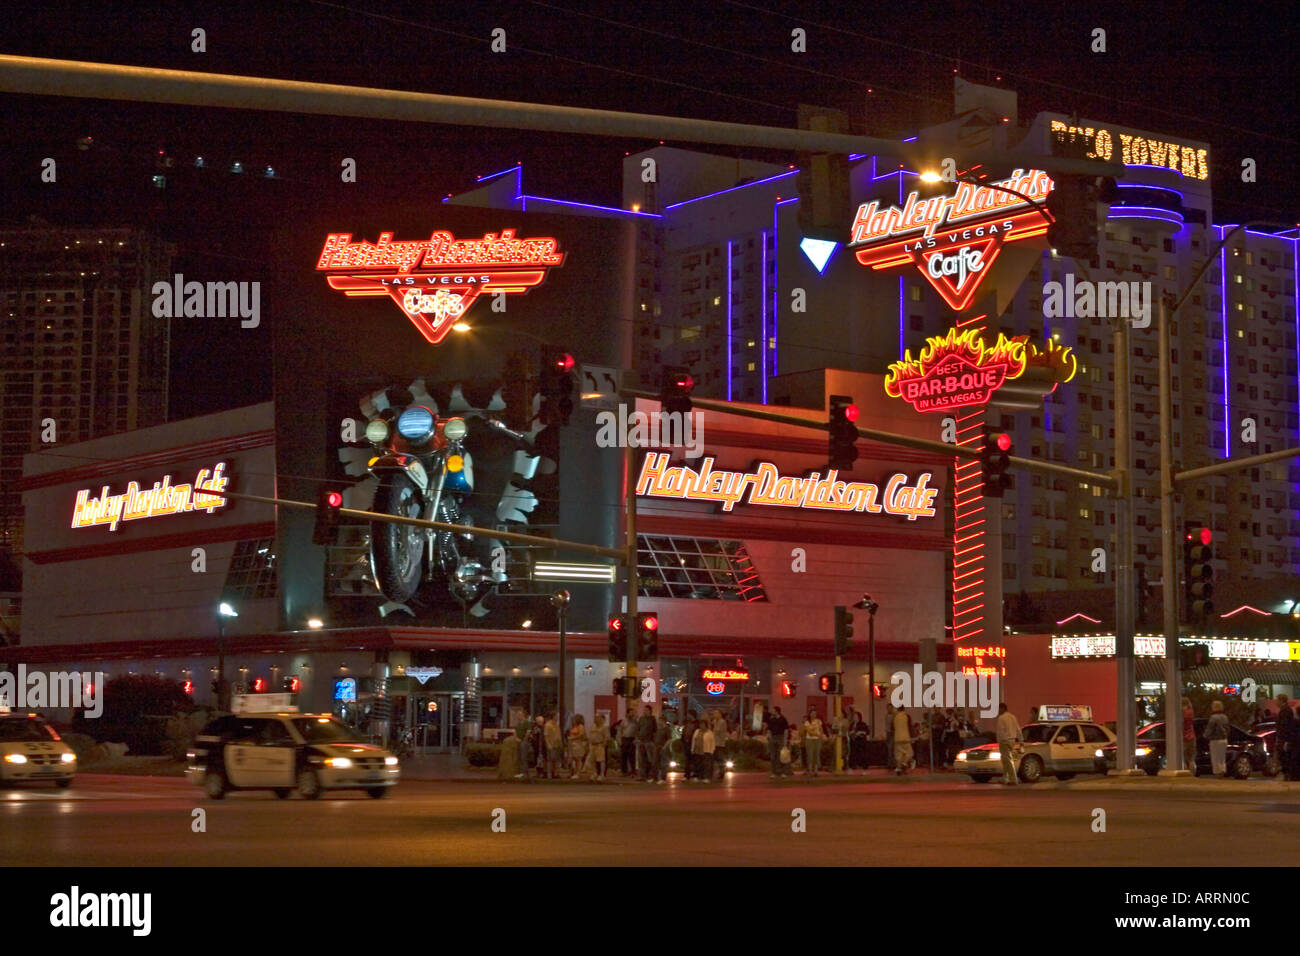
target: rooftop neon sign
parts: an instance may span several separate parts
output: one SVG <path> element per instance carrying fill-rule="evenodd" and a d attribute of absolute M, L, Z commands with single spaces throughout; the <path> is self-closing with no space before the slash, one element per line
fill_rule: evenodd
<path fill-rule="evenodd" d="M 390 296 L 431 345 L 439 343 L 482 293 L 522 293 L 543 282 L 550 268 L 562 265 L 565 257 L 552 237 L 520 238 L 513 229 L 504 229 L 499 233 L 487 233 L 480 239 L 457 239 L 448 231 L 435 231 L 428 239 L 393 242 L 393 232 L 382 232 L 376 242 L 353 242 L 351 233 L 328 234 L 315 270 L 342 274 L 328 275 L 329 286 L 350 296 Z"/>

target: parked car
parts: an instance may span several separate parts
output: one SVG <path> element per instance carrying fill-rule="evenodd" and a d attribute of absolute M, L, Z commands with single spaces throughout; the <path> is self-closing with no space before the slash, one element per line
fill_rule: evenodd
<path fill-rule="evenodd" d="M 1265 740 L 1259 736 L 1234 725 L 1230 727 L 1226 760 L 1227 776 L 1245 780 L 1255 771 L 1267 776 L 1275 776 L 1278 770 L 1275 762 L 1270 762 Z M 1156 775 L 1165 765 L 1164 721 L 1157 721 L 1139 729 L 1136 739 L 1135 765 L 1150 775 Z M 1208 742 L 1203 735 L 1208 718 L 1197 718 L 1194 723 L 1197 740 L 1195 775 L 1211 775 L 1211 767 Z M 1112 744 L 1096 750 L 1095 759 L 1098 773 L 1105 773 L 1116 766 L 1116 745 Z"/>

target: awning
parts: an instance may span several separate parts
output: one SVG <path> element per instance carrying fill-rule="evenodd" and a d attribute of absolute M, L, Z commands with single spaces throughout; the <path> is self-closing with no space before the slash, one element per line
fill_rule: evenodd
<path fill-rule="evenodd" d="M 1294 662 L 1227 661 L 1217 660 L 1204 667 L 1180 673 L 1184 683 L 1223 684 L 1239 684 L 1248 676 L 1260 684 L 1300 684 L 1300 665 Z M 1163 682 L 1165 661 L 1160 658 L 1141 657 L 1136 659 L 1136 675 L 1139 682 Z"/>

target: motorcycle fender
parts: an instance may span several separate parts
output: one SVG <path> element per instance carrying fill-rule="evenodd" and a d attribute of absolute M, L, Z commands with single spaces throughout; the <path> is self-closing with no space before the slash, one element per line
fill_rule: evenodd
<path fill-rule="evenodd" d="M 428 475 L 425 469 L 418 459 L 414 457 L 398 456 L 383 456 L 375 461 L 370 465 L 371 473 L 382 478 L 383 473 L 393 471 L 403 471 L 407 473 L 422 493 L 427 492 L 429 484 Z"/>

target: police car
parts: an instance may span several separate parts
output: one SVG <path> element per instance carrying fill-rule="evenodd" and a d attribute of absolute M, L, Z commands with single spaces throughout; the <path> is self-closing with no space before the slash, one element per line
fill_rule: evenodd
<path fill-rule="evenodd" d="M 1114 742 L 1116 737 L 1108 728 L 1093 721 L 1091 707 L 1047 705 L 1039 709 L 1039 721 L 1022 726 L 1023 750 L 1016 755 L 1018 778 L 1025 783 L 1037 782 L 1045 774 L 1065 780 L 1079 773 L 1096 773 L 1095 756 L 1098 748 Z M 968 774 L 975 782 L 984 783 L 1003 775 L 999 745 L 992 742 L 965 750 L 956 754 L 956 772 Z"/>
<path fill-rule="evenodd" d="M 31 782 L 50 781 L 62 789 L 71 786 L 77 767 L 76 753 L 60 738 L 58 733 L 38 713 L 13 713 L 0 709 L 0 785 Z"/>
<path fill-rule="evenodd" d="M 196 737 L 188 755 L 187 779 L 203 788 L 208 798 L 221 799 L 229 790 L 272 790 L 279 799 L 287 798 L 295 789 L 303 799 L 316 799 L 326 790 L 359 789 L 376 799 L 384 797 L 401 776 L 397 758 L 383 748 L 365 742 L 334 717 L 324 714 L 302 714 L 289 707 L 272 712 L 256 710 L 259 702 L 249 703 L 236 698 L 232 708 L 237 712 L 212 720 Z M 271 697 L 279 695 L 249 695 L 255 697 Z"/>

